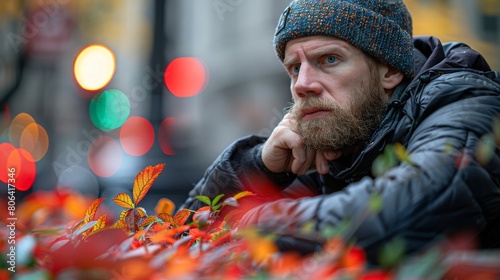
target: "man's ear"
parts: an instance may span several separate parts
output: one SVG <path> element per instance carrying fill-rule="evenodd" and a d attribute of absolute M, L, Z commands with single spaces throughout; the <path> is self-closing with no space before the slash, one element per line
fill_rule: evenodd
<path fill-rule="evenodd" d="M 385 64 L 379 63 L 379 77 L 382 85 L 386 92 L 391 93 L 396 86 L 400 84 L 404 77 L 403 73 L 401 71 L 397 70 L 396 69 Z"/>

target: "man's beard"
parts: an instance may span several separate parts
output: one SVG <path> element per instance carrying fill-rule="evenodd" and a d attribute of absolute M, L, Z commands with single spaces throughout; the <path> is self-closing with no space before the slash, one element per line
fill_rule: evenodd
<path fill-rule="evenodd" d="M 341 151 L 345 154 L 351 154 L 359 148 L 362 143 L 368 141 L 376 128 L 379 126 L 384 114 L 384 110 L 387 100 L 387 96 L 384 90 L 376 76 L 372 75 L 368 85 L 361 84 L 351 92 L 349 106 L 346 108 L 335 102 L 326 101 L 313 96 L 304 98 L 300 103 L 296 103 L 292 106 L 291 111 L 297 121 L 297 132 L 303 139 L 305 145 L 319 151 Z M 301 111 L 304 109 L 313 107 L 330 111 L 326 117 L 303 121 Z"/>

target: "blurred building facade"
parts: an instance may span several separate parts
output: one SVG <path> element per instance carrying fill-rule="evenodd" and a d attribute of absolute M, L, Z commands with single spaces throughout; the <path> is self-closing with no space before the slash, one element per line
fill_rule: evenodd
<path fill-rule="evenodd" d="M 37 163 L 37 176 L 31 191 L 48 190 L 64 185 L 90 195 L 111 198 L 120 192 L 130 192 L 134 176 L 145 166 L 165 162 L 167 166 L 144 201 L 144 207 L 151 211 L 159 197 L 169 197 L 178 205 L 184 200 L 188 191 L 203 174 L 206 168 L 229 143 L 248 134 L 268 135 L 284 114 L 282 110 L 290 104 L 289 81 L 273 50 L 272 41 L 277 19 L 290 0 L 110 0 L 106 1 L 90 0 L 69 1 L 63 0 L 23 1 L 1 1 L 0 4 L 0 95 L 1 105 L 0 142 L 8 142 L 9 123 L 17 115 L 24 112 L 29 114 L 46 129 L 49 136 L 49 148 L 44 158 Z M 157 134 L 160 122 L 166 118 L 175 118 L 175 124 L 169 139 L 174 154 L 164 154 L 157 139 L 149 152 L 141 157 L 124 154 L 119 157 L 109 156 L 110 164 L 120 165 L 114 176 L 98 177 L 89 167 L 87 153 L 93 139 L 103 135 L 118 139 L 120 130 L 102 131 L 96 128 L 89 119 L 89 99 L 86 92 L 74 82 L 73 64 L 78 51 L 90 44 L 103 44 L 113 50 L 116 57 L 116 73 L 107 87 L 123 91 L 130 101 L 131 116 L 140 116 L 150 120 Z M 413 15 L 415 35 L 435 35 L 443 41 L 462 41 L 481 51 L 494 69 L 500 70 L 500 0 L 405 0 Z M 163 80 L 165 68 L 173 60 L 180 57 L 194 57 L 203 63 L 208 74 L 202 91 L 193 97 L 179 98 L 170 93 Z"/>

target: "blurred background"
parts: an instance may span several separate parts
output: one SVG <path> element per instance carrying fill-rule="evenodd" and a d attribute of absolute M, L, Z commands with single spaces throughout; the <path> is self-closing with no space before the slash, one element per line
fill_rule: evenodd
<path fill-rule="evenodd" d="M 283 116 L 283 110 L 290 102 L 289 81 L 274 53 L 272 39 L 277 20 L 290 0 L 42 0 L 0 0 L 0 167 L 2 186 L 7 182 L 7 167 L 16 166 L 17 200 L 35 191 L 69 188 L 90 196 L 109 198 L 105 201 L 112 207 L 112 197 L 121 192 L 130 192 L 135 175 L 148 165 L 166 163 L 166 167 L 140 205 L 150 211 L 161 197 L 168 197 L 178 205 L 182 204 L 190 190 L 221 151 L 231 142 L 248 134 L 268 135 Z M 414 35 L 435 35 L 443 41 L 462 41 L 483 53 L 494 70 L 500 70 L 500 0 L 406 0 L 414 21 Z M 1 188 L 0 194 L 5 195 L 7 188 Z"/>

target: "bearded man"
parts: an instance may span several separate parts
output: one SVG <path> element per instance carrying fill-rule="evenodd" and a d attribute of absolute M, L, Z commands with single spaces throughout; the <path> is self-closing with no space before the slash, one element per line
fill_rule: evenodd
<path fill-rule="evenodd" d="M 285 10 L 279 20 L 274 39 L 275 50 L 291 80 L 291 91 L 294 103 L 289 112 L 268 138 L 250 136 L 235 142 L 223 152 L 192 191 L 182 208 L 197 209 L 204 205 L 194 197 L 202 194 L 212 198 L 221 193 L 231 196 L 246 189 L 254 193 L 252 208 L 242 216 L 240 225 L 249 225 L 272 231 L 279 237 L 277 243 L 282 249 L 313 250 L 322 240 L 305 244 L 294 235 L 304 226 L 314 222 L 314 230 L 318 233 L 349 219 L 353 222 L 352 237 L 367 253 L 369 260 L 374 261 L 383 245 L 395 238 L 404 239 L 406 252 L 415 252 L 448 235 L 466 230 L 474 230 L 479 247 L 498 247 L 500 242 L 500 159 L 492 141 L 483 141 L 493 137 L 493 123 L 500 113 L 500 74 L 491 70 L 481 54 L 462 43 L 442 43 L 435 37 L 412 37 L 412 17 L 402 0 L 294 0 Z M 389 158 L 395 145 L 406 148 L 406 153 L 399 151 L 399 162 L 382 174 L 377 174 L 373 169 L 382 153 Z M 371 200 L 375 195 L 382 203 L 382 210 L 366 215 Z M 487 155 L 478 152 L 488 143 L 494 152 Z"/>

